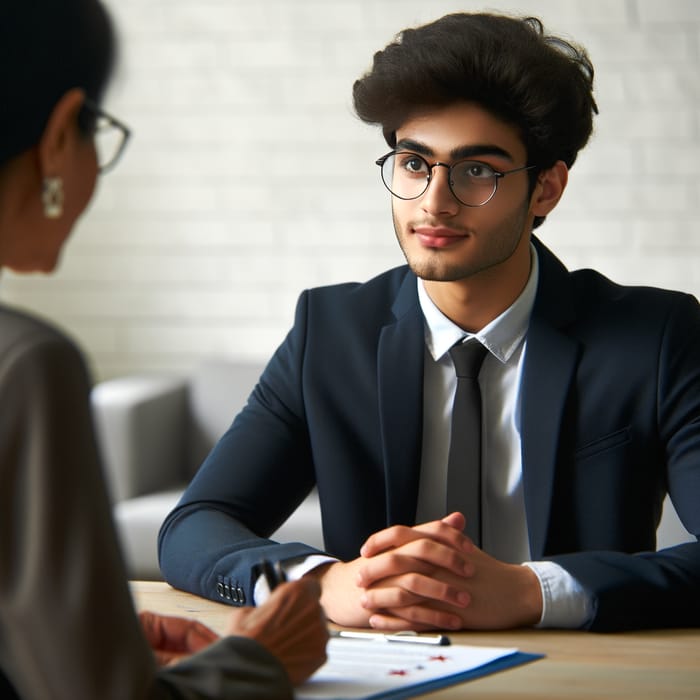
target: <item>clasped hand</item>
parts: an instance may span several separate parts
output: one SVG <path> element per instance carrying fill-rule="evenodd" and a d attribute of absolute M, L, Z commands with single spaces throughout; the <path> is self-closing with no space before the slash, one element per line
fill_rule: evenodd
<path fill-rule="evenodd" d="M 477 548 L 463 532 L 465 521 L 461 513 L 453 513 L 442 519 L 412 527 L 394 526 L 373 534 L 361 548 L 360 557 L 350 562 L 339 562 L 326 567 L 320 574 L 323 605 L 329 618 L 338 624 L 350 626 L 370 626 L 377 629 L 392 630 L 412 629 L 416 630 L 501 629 L 535 624 L 541 618 L 542 601 L 539 580 L 528 567 L 501 562 Z"/>

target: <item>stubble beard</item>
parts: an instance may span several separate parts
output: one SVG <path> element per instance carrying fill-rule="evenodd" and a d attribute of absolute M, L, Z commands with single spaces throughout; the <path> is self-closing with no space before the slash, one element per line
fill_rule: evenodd
<path fill-rule="evenodd" d="M 480 233 L 488 245 L 477 258 L 456 262 L 450 260 L 450 251 L 445 251 L 437 248 L 430 250 L 423 248 L 420 256 L 412 254 L 407 243 L 414 234 L 410 233 L 413 224 L 408 222 L 404 234 L 396 215 L 392 212 L 395 235 L 409 267 L 417 277 L 427 281 L 450 282 L 466 279 L 503 263 L 513 255 L 525 234 L 525 224 L 527 217 L 528 207 L 526 203 L 494 230 Z M 470 235 L 476 235 L 469 230 Z"/>

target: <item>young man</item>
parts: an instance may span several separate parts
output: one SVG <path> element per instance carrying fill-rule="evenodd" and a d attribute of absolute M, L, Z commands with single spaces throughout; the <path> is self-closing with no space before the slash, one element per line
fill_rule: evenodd
<path fill-rule="evenodd" d="M 347 284 L 304 292 L 299 301 L 294 327 L 269 363 L 247 405 L 213 451 L 161 530 L 160 553 L 164 575 L 174 585 L 217 600 L 217 584 L 239 585 L 248 600 L 262 597 L 254 564 L 264 557 L 282 562 L 290 577 L 313 576 L 321 580 L 323 605 L 331 621 L 387 629 L 493 629 L 535 624 L 600 630 L 700 624 L 700 543 L 655 552 L 655 532 L 667 489 L 688 531 L 700 532 L 700 308 L 691 296 L 661 290 L 619 287 L 593 271 L 569 272 L 531 233 L 559 203 L 578 152 L 588 140 L 596 107 L 592 94 L 593 69 L 584 51 L 543 32 L 540 22 L 486 14 L 457 14 L 409 31 L 376 55 L 372 70 L 354 85 L 355 108 L 364 121 L 381 125 L 391 152 L 378 160 L 384 185 L 391 191 L 395 232 L 408 264 L 362 284 Z M 315 485 L 319 488 L 326 554 L 301 544 L 277 544 L 266 539 Z M 464 414 L 451 348 L 464 340 L 487 348 L 478 375 L 477 408 Z M 481 454 L 457 461 L 457 446 L 480 405 L 479 427 L 464 448 L 481 444 Z M 452 486 L 462 476 L 476 479 L 471 486 Z"/>

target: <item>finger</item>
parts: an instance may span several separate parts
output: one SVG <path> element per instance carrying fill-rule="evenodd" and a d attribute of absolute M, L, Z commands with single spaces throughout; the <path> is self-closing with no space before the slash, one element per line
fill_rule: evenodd
<path fill-rule="evenodd" d="M 424 534 L 432 539 L 445 545 L 452 547 L 458 551 L 469 553 L 475 548 L 470 538 L 464 534 L 463 530 L 466 523 L 464 517 L 461 513 L 455 512 L 438 521 L 433 521 L 417 525 L 413 529 Z"/>
<path fill-rule="evenodd" d="M 363 595 L 360 601 L 365 609 L 374 610 L 402 607 L 428 601 L 434 601 L 463 608 L 470 604 L 471 597 L 467 591 L 442 581 L 418 574 L 409 574 L 391 579 L 391 586 L 385 586 L 369 588 Z"/>
<path fill-rule="evenodd" d="M 461 532 L 463 531 L 466 525 L 466 518 L 462 513 L 458 512 L 454 512 L 442 518 L 441 522 L 448 525 Z"/>
<path fill-rule="evenodd" d="M 272 603 L 270 615 L 278 629 L 281 622 L 288 622 L 290 626 L 301 631 L 313 627 L 326 632 L 327 621 L 323 609 L 320 604 L 321 588 L 319 582 L 313 579 L 303 579 L 287 583 L 275 590 L 268 603 Z"/>
<path fill-rule="evenodd" d="M 284 583 L 274 589 L 269 599 L 273 604 L 288 605 L 296 609 L 302 606 L 306 608 L 315 609 L 320 599 L 321 593 L 321 588 L 320 584 L 316 579 L 309 577 L 305 577 L 296 581 Z"/>
<path fill-rule="evenodd" d="M 400 546 L 419 537 L 412 528 L 405 526 L 392 526 L 373 534 L 365 541 L 360 550 L 360 554 L 364 557 L 373 556 L 386 550 Z"/>
<path fill-rule="evenodd" d="M 408 630 L 412 632 L 426 632 L 433 631 L 438 628 L 413 622 L 410 622 L 400 617 L 391 615 L 386 612 L 374 614 L 370 620 L 370 625 L 373 629 L 388 633 L 395 632 L 404 632 Z"/>
<path fill-rule="evenodd" d="M 158 622 L 156 614 L 149 611 L 141 611 L 139 614 L 139 619 L 143 633 L 152 649 L 159 649 L 162 645 L 162 630 L 160 625 Z"/>
<path fill-rule="evenodd" d="M 187 623 L 183 630 L 183 624 L 178 624 L 175 630 L 181 630 L 184 634 L 184 650 L 193 653 L 205 648 L 219 639 L 219 635 L 215 632 L 203 624 L 199 622 L 191 620 L 184 620 L 183 622 Z"/>
<path fill-rule="evenodd" d="M 326 620 L 319 602 L 320 586 L 314 579 L 301 579 L 297 581 L 282 584 L 275 589 L 266 603 L 256 608 L 241 608 L 234 612 L 229 619 L 226 634 L 247 636 L 257 638 L 264 636 L 274 639 L 284 631 L 288 636 L 291 630 L 304 630 L 311 625 L 325 630 Z"/>
<path fill-rule="evenodd" d="M 447 571 L 459 576 L 470 577 L 474 572 L 474 565 L 464 554 L 444 545 L 428 539 L 421 539 L 409 543 L 395 550 L 368 559 L 359 570 L 356 581 L 357 585 L 361 587 L 366 587 L 384 578 L 410 573 L 421 573 L 428 576 L 439 570 Z"/>
<path fill-rule="evenodd" d="M 156 650 L 191 653 L 201 650 L 219 638 L 218 634 L 201 623 L 190 619 L 172 616 L 165 616 L 143 610 L 139 615 L 143 631 L 151 647 Z"/>
<path fill-rule="evenodd" d="M 417 631 L 438 630 L 458 630 L 462 628 L 463 624 L 461 619 L 458 615 L 442 610 L 423 605 L 416 605 L 390 609 L 371 615 L 370 624 L 372 628 L 390 631 L 411 629 Z"/>
<path fill-rule="evenodd" d="M 433 521 L 412 527 L 400 526 L 394 526 L 378 532 L 371 535 L 361 548 L 360 552 L 363 557 L 371 557 L 388 550 L 402 546 L 412 541 L 428 538 L 463 552 L 470 552 L 473 547 L 472 541 L 459 530 L 451 526 L 450 522 L 456 522 L 456 518 L 445 523 L 441 521 Z"/>
<path fill-rule="evenodd" d="M 168 666 L 176 664 L 188 656 L 188 655 L 175 652 L 154 650 L 154 654 L 156 658 L 156 662 L 158 666 Z"/>
<path fill-rule="evenodd" d="M 270 619 L 275 624 L 286 619 L 290 624 L 310 624 L 314 622 L 325 625 L 326 621 L 320 602 L 321 588 L 319 582 L 314 579 L 302 579 L 297 581 L 286 583 L 276 588 L 267 603 Z"/>

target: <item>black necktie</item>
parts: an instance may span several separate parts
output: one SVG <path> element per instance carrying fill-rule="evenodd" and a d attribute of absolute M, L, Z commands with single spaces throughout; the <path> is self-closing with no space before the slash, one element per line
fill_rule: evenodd
<path fill-rule="evenodd" d="M 457 386 L 453 405 L 451 437 L 448 462 L 446 505 L 448 513 L 460 510 L 466 517 L 466 533 L 477 546 L 481 545 L 481 396 L 478 380 L 478 375 L 484 359 L 488 351 L 478 340 L 472 339 L 465 343 L 460 342 L 451 348 L 450 355 L 453 360 L 457 376 Z"/>

